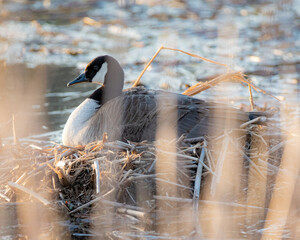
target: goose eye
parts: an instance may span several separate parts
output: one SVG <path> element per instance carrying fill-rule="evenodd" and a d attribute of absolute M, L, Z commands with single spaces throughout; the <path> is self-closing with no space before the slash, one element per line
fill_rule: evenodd
<path fill-rule="evenodd" d="M 92 67 L 94 68 L 94 70 L 98 71 L 99 69 L 99 67 L 97 66 Z"/>

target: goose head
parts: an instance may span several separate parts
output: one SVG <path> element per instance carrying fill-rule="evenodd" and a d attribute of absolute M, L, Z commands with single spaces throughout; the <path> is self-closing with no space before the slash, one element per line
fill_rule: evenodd
<path fill-rule="evenodd" d="M 101 90 L 101 104 L 113 98 L 122 94 L 122 90 L 124 85 L 124 73 L 122 68 L 116 59 L 108 55 L 99 56 L 92 60 L 86 67 L 83 73 L 81 74 L 75 79 L 67 84 L 68 87 L 77 84 L 86 82 L 91 83 L 96 83 L 101 85 L 101 88 L 99 88 L 99 92 Z M 100 98 L 99 94 L 95 94 Z M 94 99 L 99 101 L 100 99 Z"/>
<path fill-rule="evenodd" d="M 101 87 L 97 89 L 74 110 L 69 117 L 64 128 L 62 136 L 63 144 L 72 146 L 79 144 L 85 144 L 95 140 L 90 133 L 93 132 L 97 132 L 102 125 L 97 122 L 94 125 L 91 121 L 96 114 L 101 112 L 101 107 L 110 100 L 121 95 L 124 83 L 124 73 L 122 68 L 118 62 L 111 56 L 106 55 L 97 57 L 89 63 L 82 74 L 81 74 L 75 79 L 67 84 L 67 86 L 71 86 L 77 84 L 86 82 L 91 83 L 96 83 L 101 85 Z"/>

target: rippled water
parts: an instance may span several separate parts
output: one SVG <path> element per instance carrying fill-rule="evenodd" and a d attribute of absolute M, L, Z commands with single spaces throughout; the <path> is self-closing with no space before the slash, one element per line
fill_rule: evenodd
<path fill-rule="evenodd" d="M 237 71 L 242 71 L 249 75 L 256 84 L 282 100 L 281 104 L 294 106 L 299 100 L 299 71 L 300 67 L 299 24 L 300 0 L 279 0 L 275 1 L 259 0 L 227 0 L 223 1 L 213 0 L 177 0 L 173 1 L 149 0 L 123 0 L 115 1 L 93 0 L 0 0 L 0 142 L 12 141 L 12 118 L 14 114 L 17 136 L 21 138 L 34 138 L 60 141 L 61 132 L 68 116 L 76 106 L 96 88 L 91 84 L 83 84 L 67 88 L 66 83 L 78 75 L 89 61 L 98 55 L 109 54 L 118 59 L 124 68 L 126 76 L 126 87 L 130 86 L 156 51 L 162 45 L 180 49 L 227 64 Z M 181 93 L 188 87 L 200 81 L 205 81 L 225 72 L 220 66 L 204 62 L 181 53 L 163 50 L 153 63 L 142 79 L 142 83 L 150 88 L 161 88 Z M 238 106 L 243 103 L 248 104 L 248 89 L 239 84 L 222 85 L 201 93 L 197 96 L 205 99 L 225 102 Z M 0 206 L 0 225 L 7 235 L 17 236 L 16 207 L 5 204 Z M 260 93 L 254 93 L 255 103 L 262 107 L 266 102 L 269 106 L 280 106 L 277 101 Z"/>
<path fill-rule="evenodd" d="M 36 1 L 32 0 L 12 1 L 1 0 L 0 5 L 0 125 L 2 138 L 11 137 L 11 120 L 14 113 L 18 137 L 37 135 L 59 141 L 62 128 L 69 114 L 95 87 L 88 84 L 67 88 L 66 83 L 74 78 L 90 60 L 99 55 L 109 54 L 118 59 L 124 68 L 126 76 L 126 87 L 130 86 L 159 47 L 163 45 L 188 51 L 229 65 L 235 70 L 244 72 L 250 76 L 256 84 L 287 102 L 298 100 L 299 86 L 299 14 L 300 0 L 258 1 L 229 0 L 225 1 L 204 1 L 194 0 L 184 1 L 130 0 L 106 1 L 86 0 L 66 1 L 52 0 Z M 163 50 L 142 79 L 142 83 L 150 88 L 163 88 L 171 91 L 182 92 L 189 86 L 201 81 L 206 81 L 226 71 L 219 66 L 203 62 L 181 53 Z M 248 94 L 247 89 L 238 84 L 213 88 L 202 93 L 198 97 L 218 101 L 226 101 L 234 104 L 247 103 Z M 261 94 L 254 94 L 257 105 L 263 105 L 265 101 L 270 104 L 279 105 L 274 100 Z"/>

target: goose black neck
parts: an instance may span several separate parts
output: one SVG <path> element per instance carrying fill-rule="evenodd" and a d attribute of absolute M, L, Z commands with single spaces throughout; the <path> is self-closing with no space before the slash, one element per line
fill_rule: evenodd
<path fill-rule="evenodd" d="M 106 60 L 108 69 L 106 74 L 105 77 L 103 86 L 96 90 L 89 98 L 93 99 L 99 102 L 100 106 L 112 99 L 121 95 L 122 93 L 123 88 L 124 84 L 124 73 L 122 68 L 118 62 L 118 61 L 113 58 L 109 56 L 104 57 Z"/>

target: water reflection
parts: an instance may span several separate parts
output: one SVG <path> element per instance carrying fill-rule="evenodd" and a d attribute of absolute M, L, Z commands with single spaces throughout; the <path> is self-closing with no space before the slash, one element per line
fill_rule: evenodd
<path fill-rule="evenodd" d="M 0 117 L 2 125 L 1 126 L 1 135 L 4 137 L 12 135 L 12 127 L 11 123 L 12 115 L 15 115 L 16 131 L 20 138 L 29 133 L 35 132 L 42 127 L 39 123 L 43 122 L 43 117 L 33 113 L 45 111 L 44 96 L 46 92 L 46 83 L 47 79 L 45 76 L 45 67 L 37 67 L 34 71 L 30 71 L 23 65 L 6 66 L 2 64 L 0 71 L 1 71 L 0 80 L 0 94 L 1 98 Z"/>
<path fill-rule="evenodd" d="M 19 138 L 61 130 L 71 110 L 81 102 L 83 97 L 88 96 L 94 86 L 81 86 L 74 89 L 68 89 L 65 84 L 78 74 L 78 70 L 71 67 L 61 67 L 53 65 L 41 65 L 35 68 L 27 68 L 24 64 L 10 65 L 6 65 L 2 64 L 0 68 L 0 119 L 1 135 L 3 139 L 12 135 L 12 115 L 15 115 L 15 124 L 17 136 Z M 54 133 L 53 137 L 57 137 Z"/>

